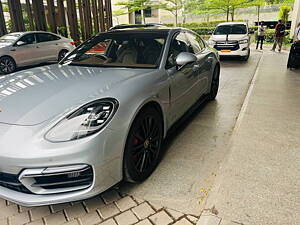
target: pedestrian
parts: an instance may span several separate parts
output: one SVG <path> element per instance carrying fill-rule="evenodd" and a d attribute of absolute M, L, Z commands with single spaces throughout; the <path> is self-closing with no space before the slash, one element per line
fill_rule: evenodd
<path fill-rule="evenodd" d="M 263 47 L 263 43 L 265 39 L 266 31 L 264 25 L 263 27 L 263 23 L 262 21 L 259 27 L 258 26 L 258 31 L 257 42 L 256 49 L 258 49 L 260 43 L 260 48 L 262 51 Z"/>
<path fill-rule="evenodd" d="M 273 46 L 272 51 L 275 51 L 277 44 L 279 48 L 278 51 L 281 52 L 282 45 L 285 34 L 285 31 L 286 27 L 282 22 L 282 20 L 279 20 L 275 28 L 274 42 Z"/>
<path fill-rule="evenodd" d="M 299 68 L 300 66 L 300 22 L 296 28 L 295 32 L 294 41 L 293 45 L 291 47 L 288 60 L 287 68 L 294 69 Z"/>

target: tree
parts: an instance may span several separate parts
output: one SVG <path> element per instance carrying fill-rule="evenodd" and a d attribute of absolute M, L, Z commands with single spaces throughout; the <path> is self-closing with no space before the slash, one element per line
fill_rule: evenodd
<path fill-rule="evenodd" d="M 281 19 L 283 23 L 286 23 L 288 20 L 289 14 L 291 10 L 291 6 L 286 5 L 282 5 L 280 8 L 279 15 L 279 19 Z"/>
<path fill-rule="evenodd" d="M 175 26 L 177 26 L 178 22 L 178 17 L 180 10 L 184 11 L 185 5 L 186 2 L 183 0 L 164 0 L 162 3 L 157 6 L 157 8 L 160 8 L 169 12 L 174 15 L 175 19 Z"/>
<path fill-rule="evenodd" d="M 144 24 L 145 22 L 144 10 L 149 7 L 151 7 L 152 3 L 151 0 L 130 0 L 128 1 L 120 2 L 116 3 L 116 5 L 123 6 L 122 9 L 124 10 L 128 10 L 128 13 L 133 13 L 139 11 L 141 11 L 141 18 Z"/>
<path fill-rule="evenodd" d="M 235 11 L 235 10 L 239 8 L 248 7 L 248 4 L 254 0 L 205 0 L 204 3 L 206 8 L 210 10 L 216 10 L 222 12 L 226 14 L 226 20 L 229 21 L 229 17 L 231 14 L 231 20 L 234 21 Z"/>
<path fill-rule="evenodd" d="M 117 9 L 119 10 L 116 10 L 112 12 L 112 16 L 116 18 L 117 24 L 119 24 L 119 20 L 118 17 L 124 15 L 126 15 L 128 13 L 122 9 Z"/>

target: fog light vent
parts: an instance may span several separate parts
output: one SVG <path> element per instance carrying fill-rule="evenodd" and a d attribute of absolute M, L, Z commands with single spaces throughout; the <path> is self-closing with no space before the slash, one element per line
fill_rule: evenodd
<path fill-rule="evenodd" d="M 80 190 L 85 189 L 91 186 L 93 182 L 93 171 L 91 166 L 85 165 L 75 165 L 73 166 L 58 167 L 54 167 L 43 169 L 30 169 L 24 170 L 20 176 L 20 180 L 23 184 L 27 188 L 34 193 L 39 194 L 47 194 L 60 193 Z"/>

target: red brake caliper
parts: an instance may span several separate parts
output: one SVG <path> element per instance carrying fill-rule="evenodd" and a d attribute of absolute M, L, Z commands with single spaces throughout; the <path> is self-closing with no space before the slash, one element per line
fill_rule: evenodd
<path fill-rule="evenodd" d="M 133 142 L 133 143 L 134 146 L 138 145 L 139 141 L 138 138 L 134 137 Z M 137 161 L 138 159 L 136 155 L 135 157 L 134 155 L 133 160 Z"/>

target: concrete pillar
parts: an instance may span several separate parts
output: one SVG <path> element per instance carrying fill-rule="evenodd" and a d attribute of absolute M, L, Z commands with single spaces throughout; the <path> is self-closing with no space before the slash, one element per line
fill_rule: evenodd
<path fill-rule="evenodd" d="M 291 36 L 289 37 L 294 38 L 294 32 L 297 25 L 300 21 L 300 0 L 295 0 L 293 10 L 292 21 L 291 32 Z"/>

